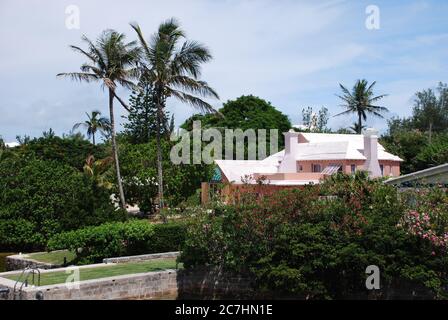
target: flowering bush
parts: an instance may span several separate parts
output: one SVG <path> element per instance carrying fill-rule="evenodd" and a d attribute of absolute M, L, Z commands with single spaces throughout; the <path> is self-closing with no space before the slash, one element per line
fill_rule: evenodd
<path fill-rule="evenodd" d="M 405 193 L 403 197 L 410 208 L 405 214 L 400 222 L 400 226 L 404 227 L 409 232 L 414 235 L 431 243 L 434 247 L 434 255 L 438 252 L 442 254 L 446 253 L 448 248 L 448 195 L 446 191 L 440 188 L 434 188 L 429 190 L 409 192 Z"/>
<path fill-rule="evenodd" d="M 382 298 L 392 298 L 398 288 L 411 298 L 416 288 L 422 288 L 426 296 L 447 297 L 447 271 L 448 259 L 446 254 L 434 254 L 434 244 L 430 241 L 423 240 L 404 225 L 404 216 L 410 209 L 406 196 L 400 196 L 396 189 L 381 182 L 369 180 L 361 174 L 353 176 L 335 175 L 319 186 L 307 186 L 300 190 L 283 191 L 261 198 L 247 194 L 234 205 L 215 204 L 205 210 L 196 210 L 189 226 L 181 258 L 186 268 L 207 265 L 218 267 L 226 270 L 248 274 L 254 278 L 259 292 L 269 292 L 290 297 L 317 298 L 340 298 L 357 297 L 371 293 L 365 287 L 366 276 L 365 271 L 368 265 L 377 265 L 381 272 L 381 289 L 376 296 Z M 418 201 L 420 207 L 430 204 L 426 202 Z"/>

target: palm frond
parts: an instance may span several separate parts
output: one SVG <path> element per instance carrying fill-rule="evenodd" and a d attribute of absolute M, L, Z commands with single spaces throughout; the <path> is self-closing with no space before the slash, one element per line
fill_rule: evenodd
<path fill-rule="evenodd" d="M 80 126 L 82 126 L 86 127 L 88 125 L 84 122 L 80 123 L 76 123 L 73 127 L 72 129 L 73 131 L 77 130 Z"/>
<path fill-rule="evenodd" d="M 112 92 L 114 96 L 120 103 L 128 112 L 131 112 L 129 106 L 116 94 L 115 90 L 112 90 Z"/>
<path fill-rule="evenodd" d="M 341 84 L 339 84 L 340 87 L 344 94 L 346 94 L 346 95 L 351 97 L 352 95 L 350 91 L 345 87 Z"/>
<path fill-rule="evenodd" d="M 208 49 L 203 45 L 195 41 L 185 41 L 180 50 L 174 56 L 170 67 L 173 73 L 178 74 L 190 74 L 195 78 L 199 77 L 200 73 L 200 65 L 211 60 L 212 56 Z"/>
<path fill-rule="evenodd" d="M 107 68 L 106 64 L 102 55 L 100 51 L 95 45 L 87 36 L 83 35 L 82 38 L 83 41 L 87 43 L 92 56 L 96 58 L 95 59 L 100 68 L 105 69 Z"/>
<path fill-rule="evenodd" d="M 381 106 L 372 105 L 368 105 L 367 108 L 368 112 L 370 110 L 375 110 L 385 112 L 389 112 L 388 108 Z"/>
<path fill-rule="evenodd" d="M 369 112 L 376 116 L 380 118 L 384 118 L 385 117 L 381 114 L 375 111 L 373 111 Z"/>
<path fill-rule="evenodd" d="M 370 102 L 374 102 L 382 99 L 383 98 L 388 96 L 387 94 L 383 94 L 383 95 L 376 96 L 374 97 L 369 99 Z"/>
<path fill-rule="evenodd" d="M 169 94 L 180 100 L 181 102 L 186 103 L 190 105 L 195 108 L 199 109 L 201 112 L 210 113 L 217 113 L 219 112 L 210 105 L 210 104 L 203 100 L 195 96 L 182 92 L 176 90 L 171 88 L 167 88 L 169 92 Z"/>
<path fill-rule="evenodd" d="M 144 38 L 143 33 L 139 25 L 135 23 L 131 23 L 130 25 L 134 30 L 137 34 L 138 40 L 139 38 L 140 45 L 147 57 L 150 57 L 151 55 L 150 49 L 145 39 Z"/>
<path fill-rule="evenodd" d="M 214 98 L 219 99 L 219 96 L 216 91 L 212 88 L 204 81 L 199 81 L 186 76 L 178 75 L 170 78 L 170 84 L 174 85 L 174 86 L 183 90 L 188 91 L 194 94 L 198 94 L 206 97 L 210 97 Z"/>
<path fill-rule="evenodd" d="M 102 70 L 94 66 L 87 64 L 82 64 L 80 68 L 81 71 L 87 73 L 91 73 L 95 74 L 99 77 L 103 76 L 102 75 Z"/>
<path fill-rule="evenodd" d="M 333 116 L 334 117 L 346 114 L 349 114 L 353 112 L 352 110 L 348 110 L 344 111 Z"/>
<path fill-rule="evenodd" d="M 60 77 L 67 77 L 75 81 L 82 81 L 89 82 L 98 81 L 99 79 L 97 75 L 92 73 L 78 72 L 73 72 L 71 73 L 60 73 L 55 76 Z"/>
<path fill-rule="evenodd" d="M 74 45 L 70 45 L 69 47 L 75 51 L 80 53 L 84 55 L 93 62 L 96 63 L 98 62 L 98 58 L 93 55 L 85 51 L 79 47 Z"/>

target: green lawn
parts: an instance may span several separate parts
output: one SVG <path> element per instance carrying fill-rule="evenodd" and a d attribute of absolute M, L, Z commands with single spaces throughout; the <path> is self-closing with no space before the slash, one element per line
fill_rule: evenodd
<path fill-rule="evenodd" d="M 62 251 L 58 251 L 39 253 L 34 253 L 28 254 L 28 257 L 35 260 L 42 262 L 54 264 L 59 265 L 63 265 L 65 256 L 67 259 L 67 263 L 70 264 L 75 258 L 75 253 L 71 251 L 65 250 L 60 250 Z"/>
<path fill-rule="evenodd" d="M 172 259 L 158 259 L 140 262 L 116 264 L 109 264 L 99 267 L 79 269 L 80 281 L 103 278 L 107 277 L 124 275 L 128 274 L 141 273 L 155 271 L 159 271 L 167 269 L 176 269 L 176 259 L 170 258 Z M 40 286 L 64 283 L 71 274 L 64 271 L 42 273 Z M 13 280 L 17 280 L 20 274 L 14 274 L 4 277 Z M 178 264 L 178 268 L 182 268 L 182 264 Z M 36 286 L 37 284 L 37 276 L 36 278 Z"/>

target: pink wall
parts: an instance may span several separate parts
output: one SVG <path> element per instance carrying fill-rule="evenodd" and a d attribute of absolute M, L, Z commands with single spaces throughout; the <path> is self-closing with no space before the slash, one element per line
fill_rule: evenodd
<path fill-rule="evenodd" d="M 255 179 L 259 178 L 262 176 L 266 178 L 268 180 L 319 180 L 323 178 L 323 174 L 319 173 L 305 172 L 301 172 L 299 173 L 266 173 L 268 174 L 258 173 L 253 175 Z"/>
<path fill-rule="evenodd" d="M 351 174 L 351 165 L 355 165 L 357 170 L 363 170 L 365 161 L 361 160 L 322 160 L 318 161 L 297 161 L 297 172 L 312 173 L 312 165 L 320 164 L 322 170 L 326 167 L 333 164 L 337 164 L 342 166 L 342 170 L 344 173 Z M 380 160 L 378 164 L 383 165 L 383 176 L 400 176 L 400 162 L 396 161 L 390 161 Z M 301 165 L 302 171 L 299 170 Z"/>

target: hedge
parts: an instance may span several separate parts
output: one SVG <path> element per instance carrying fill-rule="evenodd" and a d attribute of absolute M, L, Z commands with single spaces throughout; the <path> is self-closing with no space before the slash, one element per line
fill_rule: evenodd
<path fill-rule="evenodd" d="M 72 167 L 53 161 L 30 158 L 11 157 L 0 162 L 0 246 L 1 250 L 29 251 L 42 250 L 53 235 L 63 232 L 114 221 L 124 221 L 127 217 L 125 211 L 116 209 L 110 199 L 110 191 L 100 187 L 90 178 Z"/>
<path fill-rule="evenodd" d="M 132 220 L 127 222 L 122 222 L 108 223 L 93 227 L 88 227 L 68 232 L 61 233 L 51 238 L 48 242 L 47 247 L 50 251 L 55 250 L 68 249 L 76 252 L 76 257 L 75 261 L 77 264 L 100 263 L 104 258 L 174 251 L 178 251 L 183 243 L 185 238 L 185 226 L 181 223 L 153 224 L 145 220 Z"/>
<path fill-rule="evenodd" d="M 336 175 L 317 186 L 307 186 L 300 190 L 284 191 L 260 198 L 247 194 L 234 204 L 210 203 L 210 207 L 195 212 L 190 221 L 180 260 L 188 270 L 203 266 L 213 266 L 222 270 L 245 274 L 253 278 L 258 293 L 272 294 L 276 297 L 318 299 L 339 299 L 376 297 L 386 299 L 393 297 L 406 298 L 448 298 L 448 191 L 442 189 L 428 190 L 420 194 L 400 192 L 378 180 L 368 180 L 359 173 L 353 176 Z M 377 265 L 381 274 L 381 290 L 366 290 L 366 268 L 370 265 Z"/>

